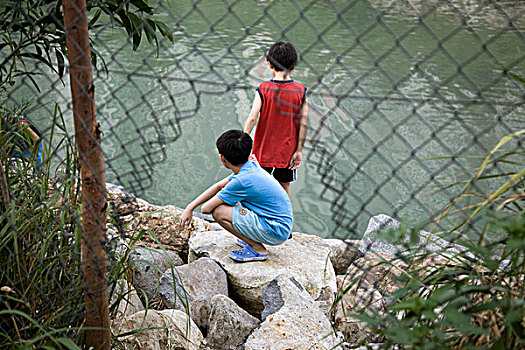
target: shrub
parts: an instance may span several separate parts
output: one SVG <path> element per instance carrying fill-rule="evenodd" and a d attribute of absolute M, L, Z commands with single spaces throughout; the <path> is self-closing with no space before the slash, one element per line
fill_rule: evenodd
<path fill-rule="evenodd" d="M 44 147 L 44 156 L 39 167 L 34 156 L 39 144 L 29 146 L 29 156 L 23 156 L 23 150 L 27 151 L 28 144 L 19 141 L 27 137 L 24 126 L 9 129 L 5 128 L 0 132 L 1 166 L 0 181 L 2 185 L 2 196 L 0 200 L 0 219 L 2 223 L 0 234 L 0 317 L 0 347 L 20 347 L 77 348 L 73 341 L 78 335 L 78 330 L 82 322 L 83 296 L 81 287 L 80 260 L 80 232 L 79 217 L 81 209 L 77 164 L 75 150 L 68 137 L 60 110 L 56 106 L 50 134 Z"/>
<path fill-rule="evenodd" d="M 382 262 L 394 269 L 401 259 L 406 266 L 394 280 L 399 287 L 383 296 L 391 302 L 384 313 L 371 312 L 365 308 L 351 316 L 366 323 L 371 331 L 383 338 L 386 349 L 396 344 L 407 348 L 428 349 L 457 348 L 483 348 L 506 349 L 523 348 L 525 343 L 525 211 L 523 206 L 525 198 L 525 182 L 524 153 L 518 146 L 515 150 L 505 151 L 503 147 L 525 134 L 523 130 L 503 138 L 484 160 L 472 179 L 460 183 L 463 187 L 460 193 L 435 221 L 440 222 L 445 219 L 454 224 L 451 230 L 443 235 L 466 247 L 465 251 L 453 253 L 446 250 L 431 253 L 407 246 L 407 251 L 393 261 Z M 408 230 L 411 237 L 418 234 L 417 230 Z M 483 187 L 488 192 L 480 192 Z M 397 235 L 404 232 L 398 229 Z"/>

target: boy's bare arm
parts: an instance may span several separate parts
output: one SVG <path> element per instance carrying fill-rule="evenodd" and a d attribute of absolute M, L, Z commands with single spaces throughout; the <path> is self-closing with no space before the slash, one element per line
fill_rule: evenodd
<path fill-rule="evenodd" d="M 181 223 L 184 227 L 189 227 L 192 221 L 192 213 L 195 208 L 204 203 L 208 201 L 213 197 L 229 182 L 229 178 L 226 178 L 218 182 L 213 185 L 206 190 L 195 199 L 187 205 L 182 214 L 180 219 Z"/>
<path fill-rule="evenodd" d="M 251 110 L 247 119 L 245 123 L 244 129 L 243 131 L 248 134 L 250 134 L 257 121 L 258 117 L 262 104 L 261 97 L 260 99 L 259 93 L 256 93 L 254 99 Z"/>
<path fill-rule="evenodd" d="M 204 214 L 211 214 L 214 209 L 218 206 L 224 203 L 225 202 L 221 199 L 216 195 L 213 197 L 202 206 L 201 211 Z"/>
<path fill-rule="evenodd" d="M 302 159 L 302 153 L 306 137 L 308 125 L 308 98 L 305 96 L 305 100 L 301 108 L 301 115 L 299 128 L 298 141 L 295 151 L 291 159 L 290 163 L 288 167 L 289 169 L 293 170 L 297 168 L 301 165 Z"/>

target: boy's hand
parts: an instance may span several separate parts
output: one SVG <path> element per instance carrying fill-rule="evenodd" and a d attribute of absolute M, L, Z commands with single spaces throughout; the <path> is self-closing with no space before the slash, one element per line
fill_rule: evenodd
<path fill-rule="evenodd" d="M 290 163 L 288 167 L 290 170 L 294 170 L 298 168 L 300 165 L 302 161 L 302 152 L 295 152 L 292 157 Z"/>
<path fill-rule="evenodd" d="M 180 219 L 181 223 L 184 228 L 189 228 L 192 222 L 193 217 L 192 212 L 194 212 L 187 207 L 183 212 L 181 215 Z"/>

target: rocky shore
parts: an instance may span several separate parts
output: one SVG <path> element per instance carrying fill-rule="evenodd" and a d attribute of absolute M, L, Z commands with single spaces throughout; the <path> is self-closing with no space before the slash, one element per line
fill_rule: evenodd
<path fill-rule="evenodd" d="M 363 238 L 358 241 L 323 239 L 317 236 L 294 232 L 293 238 L 279 246 L 268 246 L 269 260 L 262 262 L 236 263 L 227 256 L 230 250 L 237 249 L 235 237 L 201 215 L 195 216 L 191 229 L 185 229 L 178 223 L 182 209 L 172 206 L 155 206 L 135 197 L 121 187 L 108 184 L 108 193 L 111 198 L 108 255 L 110 267 L 124 257 L 130 272 L 110 291 L 111 305 L 116 311 L 112 320 L 113 333 L 117 335 L 123 349 L 207 349 L 211 350 L 234 349 L 352 349 L 382 341 L 377 336 L 369 332 L 363 324 L 351 315 L 365 309 L 384 313 L 389 304 L 389 295 L 400 285 L 397 278 L 402 272 L 403 262 L 397 258 L 406 250 L 403 245 L 389 243 L 374 237 L 374 232 L 382 229 L 395 228 L 399 223 L 385 214 L 372 217 Z M 463 249 L 422 231 L 419 245 L 428 252 Z M 443 259 L 442 254 L 430 254 L 424 265 L 432 266 L 436 259 Z"/>

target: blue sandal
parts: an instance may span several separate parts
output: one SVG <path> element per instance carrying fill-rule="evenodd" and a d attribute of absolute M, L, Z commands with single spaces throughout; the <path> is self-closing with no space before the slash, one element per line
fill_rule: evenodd
<path fill-rule="evenodd" d="M 229 257 L 233 260 L 239 262 L 263 261 L 267 260 L 268 256 L 267 254 L 261 254 L 255 251 L 251 246 L 247 245 L 245 245 L 242 249 L 230 252 Z"/>

